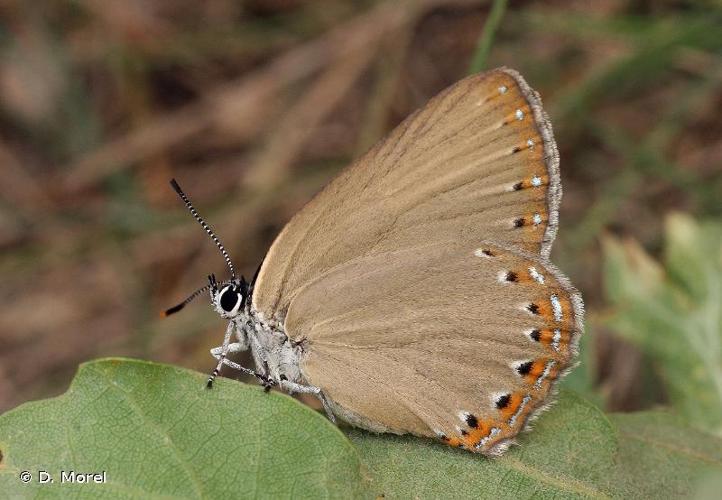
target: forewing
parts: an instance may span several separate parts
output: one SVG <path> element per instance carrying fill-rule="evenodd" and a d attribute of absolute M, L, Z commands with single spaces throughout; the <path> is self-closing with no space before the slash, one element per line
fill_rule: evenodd
<path fill-rule="evenodd" d="M 489 454 L 499 452 L 523 427 L 531 414 L 544 405 L 555 382 L 573 361 L 582 323 L 582 300 L 559 271 L 539 257 L 489 243 L 476 246 L 450 242 L 439 242 L 354 260 L 331 271 L 302 288 L 290 304 L 285 324 L 287 335 L 303 345 L 302 373 L 310 384 L 320 387 L 337 408 L 339 414 L 354 424 L 376 430 L 441 437 L 450 444 Z"/>
<path fill-rule="evenodd" d="M 470 76 L 445 90 L 396 128 L 390 135 L 337 177 L 293 218 L 274 242 L 263 263 L 253 298 L 253 306 L 268 319 L 282 319 L 291 300 L 301 286 L 337 265 L 356 258 L 414 246 L 431 241 L 489 239 L 526 252 L 548 256 L 556 230 L 557 211 L 561 193 L 558 171 L 558 156 L 550 125 L 537 95 L 515 71 L 498 69 L 484 74 Z"/>

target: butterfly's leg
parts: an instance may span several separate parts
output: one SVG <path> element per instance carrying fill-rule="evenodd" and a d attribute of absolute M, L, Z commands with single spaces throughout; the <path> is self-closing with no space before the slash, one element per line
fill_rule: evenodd
<path fill-rule="evenodd" d="M 266 386 L 269 382 L 268 377 L 260 373 L 245 367 L 223 356 L 223 346 L 215 347 L 210 351 L 214 358 L 220 361 L 225 365 L 231 368 L 247 375 L 251 375 L 257 378 Z M 239 343 L 230 343 L 227 348 L 226 355 L 231 353 L 240 352 L 247 350 L 247 347 Z"/>
<path fill-rule="evenodd" d="M 320 388 L 315 386 L 299 384 L 282 379 L 279 383 L 280 387 L 288 391 L 315 395 L 322 403 L 328 418 L 334 423 L 336 423 L 336 419 L 331 409 L 330 404 Z"/>
<path fill-rule="evenodd" d="M 223 364 L 242 373 L 256 377 L 265 387 L 274 385 L 274 382 L 264 375 L 260 373 L 250 369 L 246 368 L 239 364 L 224 357 Z M 220 354 L 214 354 L 214 358 L 219 359 L 220 358 Z M 212 350 L 212 352 L 220 350 L 220 346 Z"/>
<path fill-rule="evenodd" d="M 207 388 L 211 388 L 214 380 L 219 373 L 228 353 L 231 336 L 235 326 L 231 320 L 227 327 L 225 334 L 223 343 L 218 354 L 212 352 L 218 348 L 211 351 L 212 355 L 218 359 L 218 362 L 212 373 L 209 377 L 207 383 Z"/>
<path fill-rule="evenodd" d="M 227 328 L 222 346 L 217 347 L 211 350 L 211 354 L 218 360 L 218 364 L 214 369 L 207 382 L 207 387 L 211 388 L 214 380 L 220 372 L 221 368 L 224 364 L 244 373 L 255 376 L 264 383 L 264 385 L 268 383 L 268 377 L 252 370 L 245 368 L 238 364 L 227 359 L 228 352 L 236 352 L 245 350 L 244 346 L 240 343 L 231 344 L 230 339 L 236 325 L 233 321 L 230 321 Z"/>
<path fill-rule="evenodd" d="M 264 390 L 267 394 L 268 393 L 273 385 L 275 385 L 275 381 L 270 378 L 271 377 L 266 377 L 266 378 L 262 380 L 263 382 Z M 264 375 L 269 373 L 269 369 L 267 361 L 263 360 L 263 371 Z"/>
<path fill-rule="evenodd" d="M 228 344 L 227 354 L 235 353 L 240 352 L 247 350 L 247 348 L 240 343 L 236 342 Z M 218 346 L 210 350 L 211 354 L 217 359 L 220 359 L 223 351 L 223 346 Z"/>

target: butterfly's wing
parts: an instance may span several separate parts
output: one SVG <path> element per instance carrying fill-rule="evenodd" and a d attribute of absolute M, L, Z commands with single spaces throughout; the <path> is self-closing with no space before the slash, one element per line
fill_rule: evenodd
<path fill-rule="evenodd" d="M 463 239 L 489 239 L 523 251 L 548 256 L 556 230 L 557 213 L 561 192 L 558 170 L 558 155 L 550 124 L 543 110 L 538 96 L 515 71 L 503 68 L 466 78 L 448 88 L 398 126 L 392 133 L 336 178 L 292 219 L 272 245 L 263 263 L 253 297 L 253 305 L 267 320 L 281 319 L 296 291 L 312 279 L 337 265 L 360 257 L 413 246 L 423 242 Z"/>
<path fill-rule="evenodd" d="M 499 453 L 523 427 L 532 413 L 543 406 L 556 381 L 572 363 L 582 325 L 583 306 L 580 297 L 564 276 L 543 258 L 493 243 L 436 242 L 359 258 L 338 267 L 304 286 L 291 302 L 285 322 L 286 332 L 304 346 L 301 370 L 308 383 L 320 387 L 333 403 L 336 413 L 353 424 L 373 430 L 441 437 L 450 444 L 489 454 Z"/>

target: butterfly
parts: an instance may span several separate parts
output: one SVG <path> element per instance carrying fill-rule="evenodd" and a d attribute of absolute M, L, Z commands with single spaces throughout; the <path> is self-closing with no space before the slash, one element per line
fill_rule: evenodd
<path fill-rule="evenodd" d="M 210 351 L 218 363 L 208 381 L 209 388 L 223 365 L 257 377 L 264 386 L 318 396 L 332 422 L 337 418 L 366 430 L 437 438 L 448 445 L 491 456 L 503 453 L 532 418 L 549 404 L 558 381 L 573 366 L 583 325 L 583 298 L 548 258 L 558 225 L 558 210 L 562 193 L 559 170 L 559 157 L 549 120 L 536 93 L 515 70 L 500 68 L 465 78 L 438 94 L 332 181 L 291 219 L 274 241 L 252 281 L 237 276 L 227 251 L 175 181 L 171 184 L 219 248 L 231 272 L 230 279 L 220 282 L 210 275 L 208 284 L 165 314 L 176 312 L 201 293 L 209 292 L 212 306 L 228 324 L 222 345 Z M 227 358 L 229 354 L 250 349 L 256 368 L 246 368 Z"/>

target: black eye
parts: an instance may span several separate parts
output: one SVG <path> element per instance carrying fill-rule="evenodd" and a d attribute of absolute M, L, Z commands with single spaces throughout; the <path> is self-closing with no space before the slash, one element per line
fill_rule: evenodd
<path fill-rule="evenodd" d="M 228 287 L 221 292 L 220 301 L 220 305 L 223 310 L 227 312 L 231 312 L 234 309 L 241 299 L 240 298 L 240 294 Z"/>

